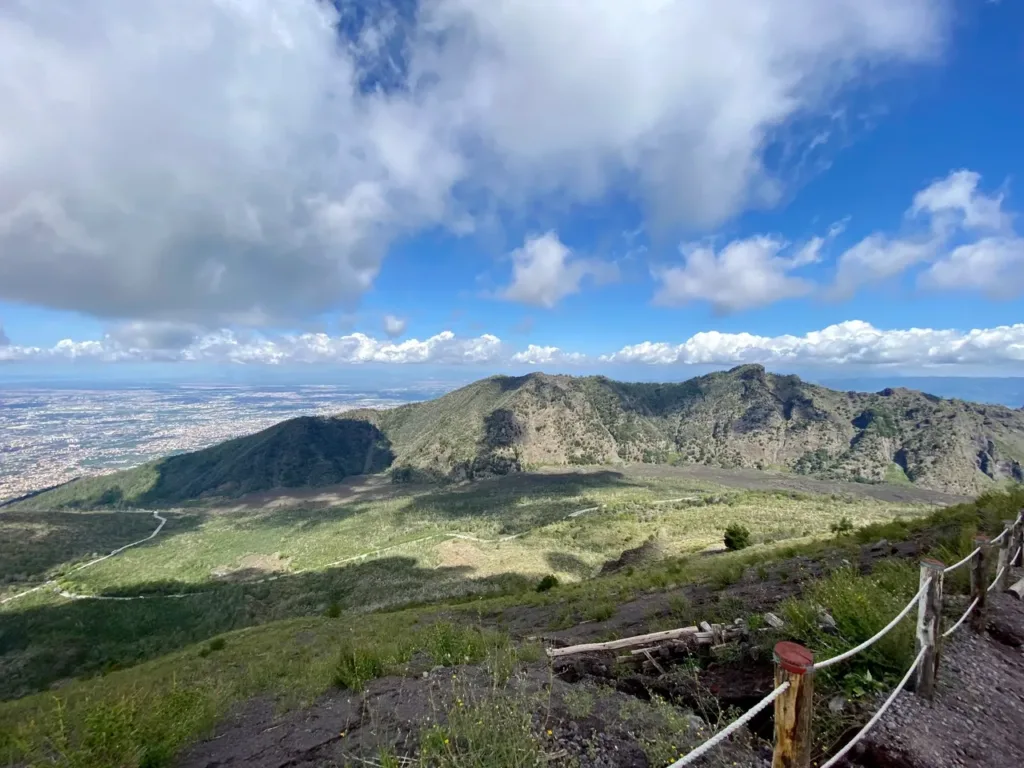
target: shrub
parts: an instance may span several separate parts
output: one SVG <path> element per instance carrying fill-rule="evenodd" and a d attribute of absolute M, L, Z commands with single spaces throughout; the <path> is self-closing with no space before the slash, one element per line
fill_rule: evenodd
<path fill-rule="evenodd" d="M 837 523 L 834 523 L 829 527 L 833 534 L 842 535 L 852 532 L 854 528 L 853 524 L 848 517 L 844 515 Z"/>
<path fill-rule="evenodd" d="M 539 593 L 548 591 L 557 586 L 558 586 L 559 582 L 558 578 L 552 574 L 548 574 L 541 579 L 535 590 Z"/>
<path fill-rule="evenodd" d="M 334 682 L 338 687 L 348 689 L 356 692 L 361 691 L 367 682 L 377 678 L 383 676 L 385 669 L 384 661 L 379 655 L 370 650 L 358 647 L 350 642 L 345 642 L 339 654 L 339 658 L 334 670 Z"/>
<path fill-rule="evenodd" d="M 329 618 L 336 618 L 340 617 L 341 613 L 341 604 L 337 601 L 332 601 L 327 607 L 325 611 L 325 616 Z"/>
<path fill-rule="evenodd" d="M 735 551 L 743 549 L 749 546 L 750 542 L 751 533 L 746 527 L 739 524 L 732 524 L 725 529 L 724 536 L 724 543 L 727 549 L 731 551 Z"/>

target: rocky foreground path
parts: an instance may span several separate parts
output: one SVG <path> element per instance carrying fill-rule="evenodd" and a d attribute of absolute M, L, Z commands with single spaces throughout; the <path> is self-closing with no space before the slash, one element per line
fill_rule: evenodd
<path fill-rule="evenodd" d="M 1010 594 L 994 594 L 989 597 L 986 633 L 978 634 L 965 626 L 952 636 L 943 649 L 939 681 L 934 701 L 930 702 L 912 694 L 901 695 L 865 741 L 865 747 L 854 763 L 882 768 L 1018 768 L 1024 760 L 1024 603 Z"/>

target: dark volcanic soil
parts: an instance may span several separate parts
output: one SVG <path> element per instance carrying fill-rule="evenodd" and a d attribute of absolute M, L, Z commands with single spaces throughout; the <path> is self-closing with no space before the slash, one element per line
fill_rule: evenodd
<path fill-rule="evenodd" d="M 866 747 L 859 755 L 858 764 L 883 768 L 964 768 L 968 766 L 982 766 L 986 768 L 1014 768 L 1020 765 L 1024 747 L 1024 604 L 1010 594 L 994 594 L 989 599 L 987 633 L 977 635 L 965 624 L 952 636 L 943 653 L 935 699 L 930 703 L 912 694 L 901 694 L 866 741 Z"/>
<path fill-rule="evenodd" d="M 708 657 L 701 666 L 675 661 L 662 673 L 648 665 L 617 669 L 613 654 L 571 656 L 550 667 L 543 661 L 521 666 L 509 681 L 497 681 L 487 666 L 430 669 L 422 662 L 412 664 L 408 674 L 375 680 L 361 694 L 334 690 L 307 709 L 275 717 L 273 701 L 257 699 L 238 709 L 221 725 L 213 738 L 193 746 L 179 759 L 178 768 L 226 768 L 233 765 L 272 768 L 378 764 L 381 747 L 414 759 L 424 730 L 446 722 L 447 714 L 460 701 L 469 708 L 500 698 L 531 714 L 530 731 L 541 734 L 550 765 L 663 767 L 765 695 L 773 687 L 771 658 L 742 646 L 734 646 L 725 658 Z M 748 570 L 740 581 L 719 590 L 691 585 L 653 593 L 620 604 L 612 618 L 559 630 L 546 630 L 559 606 L 519 606 L 482 621 L 502 627 L 518 638 L 541 638 L 545 645 L 564 645 L 652 631 L 652 622 L 677 619 L 672 609 L 682 600 L 696 621 L 707 618 L 729 621 L 747 611 L 768 609 L 800 591 L 804 583 L 846 563 L 839 554 L 818 559 L 799 557 L 769 565 L 767 573 Z M 770 713 L 766 713 L 701 764 L 708 766 L 765 766 L 769 764 Z M 887 545 L 864 546 L 857 565 L 866 572 L 879 559 L 895 556 L 916 557 L 919 544 L 908 542 L 895 549 Z"/>

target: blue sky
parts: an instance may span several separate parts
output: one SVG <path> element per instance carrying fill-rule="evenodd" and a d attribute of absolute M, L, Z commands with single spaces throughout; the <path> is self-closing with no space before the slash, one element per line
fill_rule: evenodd
<path fill-rule="evenodd" d="M 190 366 L 199 373 L 224 367 L 395 366 L 411 378 L 435 371 L 567 370 L 656 379 L 745 362 L 817 374 L 1020 375 L 1024 370 L 1024 149 L 1024 99 L 1024 6 L 1016 2 L 798 0 L 765 2 L 763 18 L 741 14 L 742 3 L 595 2 L 582 17 L 575 4 L 441 0 L 330 9 L 311 0 L 284 11 L 268 0 L 171 10 L 85 0 L 69 14 L 52 2 L 0 11 L 0 185 L 0 377 L 78 366 Z"/>

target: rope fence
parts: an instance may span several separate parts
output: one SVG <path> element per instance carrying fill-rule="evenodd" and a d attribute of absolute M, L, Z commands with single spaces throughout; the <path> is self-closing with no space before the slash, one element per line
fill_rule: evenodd
<path fill-rule="evenodd" d="M 938 668 L 940 643 L 959 629 L 968 618 L 974 618 L 976 628 L 982 629 L 986 594 L 1001 585 L 1006 588 L 1005 580 L 1013 566 L 1019 564 L 1024 547 L 1024 509 L 1015 520 L 1006 523 L 1002 533 L 990 540 L 982 536 L 976 537 L 977 546 L 969 555 L 948 568 L 936 560 L 927 559 L 921 562 L 921 578 L 919 590 L 903 609 L 881 630 L 864 642 L 831 658 L 815 663 L 809 650 L 789 641 L 776 644 L 776 688 L 757 704 L 714 736 L 667 767 L 680 768 L 692 764 L 749 722 L 771 704 L 775 703 L 775 739 L 773 764 L 805 768 L 809 767 L 812 741 L 810 708 L 813 702 L 813 673 L 844 661 L 871 647 L 907 617 L 914 607 L 918 606 L 917 655 L 899 683 L 857 734 L 820 767 L 825 768 L 836 766 L 873 728 L 909 683 L 918 695 L 932 699 Z M 972 600 L 965 611 L 953 625 L 941 633 L 943 576 L 970 564 Z M 994 582 L 985 585 L 989 554 L 995 544 L 1000 544 L 998 568 Z"/>
<path fill-rule="evenodd" d="M 881 718 L 895 699 L 903 690 L 925 657 L 926 649 L 922 649 L 918 654 L 900 682 L 876 712 L 862 728 L 844 747 L 820 767 L 823 768 L 830 768 L 838 763 L 871 729 Z"/>
<path fill-rule="evenodd" d="M 890 623 L 872 637 L 857 646 L 829 659 L 814 664 L 814 670 L 824 669 L 841 662 L 861 652 L 874 644 L 900 623 L 919 602 L 922 596 L 931 584 L 931 578 L 925 583 L 914 597 Z"/>
<path fill-rule="evenodd" d="M 784 682 L 743 715 L 711 738 L 672 764 L 669 768 L 680 768 L 691 764 L 748 723 L 758 714 L 770 705 L 791 687 L 789 682 Z"/>

